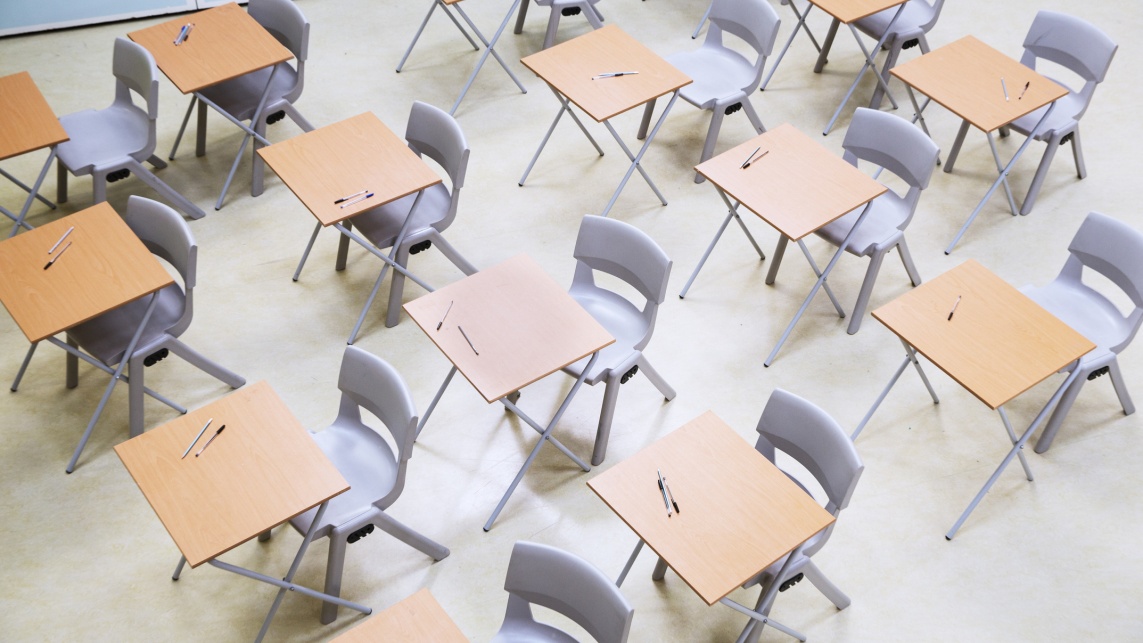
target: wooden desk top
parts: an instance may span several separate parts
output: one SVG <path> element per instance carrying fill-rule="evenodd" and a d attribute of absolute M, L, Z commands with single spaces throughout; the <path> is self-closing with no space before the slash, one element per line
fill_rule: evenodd
<path fill-rule="evenodd" d="M 809 0 L 815 5 L 841 22 L 848 24 L 879 12 L 902 4 L 909 0 Z"/>
<path fill-rule="evenodd" d="M 738 201 L 790 239 L 798 240 L 887 191 L 885 187 L 860 171 L 791 125 L 783 124 L 696 166 L 696 170 L 732 198 Z M 755 160 L 745 170 L 741 166 L 754 150 L 760 147 L 766 155 Z"/>
<path fill-rule="evenodd" d="M 0 161 L 5 159 L 69 140 L 68 135 L 27 71 L 0 77 L 0 132 Z"/>
<path fill-rule="evenodd" d="M 993 410 L 996 409 L 1093 349 L 1094 344 L 974 260 L 967 261 L 873 311 L 872 315 Z M 959 295 L 960 301 L 951 321 L 948 317 Z"/>
<path fill-rule="evenodd" d="M 412 595 L 368 619 L 334 639 L 331 643 L 368 643 L 388 641 L 406 643 L 468 643 L 468 640 L 428 590 L 424 588 Z"/>
<path fill-rule="evenodd" d="M 891 69 L 890 73 L 984 132 L 991 132 L 1066 95 L 1068 90 L 972 36 L 965 37 Z M 1006 83 L 1009 100 L 1005 100 L 1001 78 Z M 1018 98 L 1026 83 L 1031 83 L 1022 99 Z"/>
<path fill-rule="evenodd" d="M 589 487 L 700 596 L 709 604 L 713 604 L 836 520 L 832 516 L 710 410 L 588 482 Z M 661 470 L 682 512 L 668 517 L 657 483 L 657 470 Z"/>
<path fill-rule="evenodd" d="M 174 283 L 173 278 L 139 240 L 112 207 L 104 202 L 0 242 L 0 300 L 29 340 L 34 343 Z M 75 229 L 51 256 L 47 252 L 72 225 Z M 47 271 L 43 267 L 51 258 L 57 256 L 70 241 L 71 247 Z"/>
<path fill-rule="evenodd" d="M 324 226 L 332 225 L 366 210 L 403 197 L 442 182 L 441 178 L 374 114 L 367 112 L 257 150 L 261 156 Z M 365 189 L 373 192 L 375 196 L 343 209 L 333 201 Z"/>
<path fill-rule="evenodd" d="M 212 559 L 267 530 L 349 489 L 348 484 L 266 381 L 255 383 L 114 447 L 117 454 L 192 568 Z M 180 457 L 209 418 L 214 420 L 184 460 Z M 227 429 L 198 457 L 194 456 L 223 424 Z"/>
<path fill-rule="evenodd" d="M 599 350 L 616 340 L 531 258 L 522 254 L 448 285 L 404 305 L 405 309 L 423 331 L 489 403 L 493 402 Z M 458 328 L 462 328 L 474 346 L 469 345 Z M 443 316 L 444 322 L 439 331 L 435 329 Z"/>
<path fill-rule="evenodd" d="M 691 83 L 691 79 L 613 24 L 577 37 L 521 59 L 522 63 L 599 123 L 612 117 Z M 620 71 L 639 71 L 636 75 L 591 80 L 594 75 Z"/>
<path fill-rule="evenodd" d="M 157 65 L 182 93 L 188 94 L 222 82 L 293 58 L 293 54 L 235 3 L 230 3 L 188 15 L 184 15 L 148 28 L 128 33 L 129 38 L 147 49 L 154 57 Z M 182 27 L 189 23 L 195 24 L 191 34 L 182 44 L 175 46 L 174 42 Z"/>

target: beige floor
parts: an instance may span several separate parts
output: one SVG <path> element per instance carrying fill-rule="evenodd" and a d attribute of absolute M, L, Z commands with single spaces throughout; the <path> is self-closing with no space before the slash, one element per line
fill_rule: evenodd
<path fill-rule="evenodd" d="M 858 422 L 900 360 L 899 342 L 872 318 L 852 337 L 822 296 L 815 301 L 771 369 L 761 364 L 812 282 L 811 273 L 794 253 L 773 288 L 742 235 L 730 229 L 685 301 L 675 298 L 724 214 L 713 188 L 690 181 L 709 117 L 680 101 L 644 162 L 671 204 L 662 208 L 639 179 L 634 177 L 611 214 L 653 235 L 675 262 L 669 295 L 646 355 L 680 393 L 668 405 L 642 376 L 622 389 L 607 462 L 587 475 L 546 447 L 490 534 L 480 527 L 533 443 L 534 434 L 460 381 L 445 395 L 410 464 L 406 488 L 391 514 L 450 547 L 453 554 L 437 564 L 380 532 L 350 547 L 343 596 L 380 610 L 428 586 L 471 640 L 488 640 L 499 626 L 506 598 L 501 586 L 512 542 L 524 538 L 564 547 L 617 575 L 636 538 L 585 486 L 587 480 L 709 408 L 750 441 L 766 397 L 779 385 L 816 402 L 849 428 Z M 950 379 L 928 369 L 943 403 L 933 406 L 916 377 L 907 374 L 856 444 L 868 469 L 818 565 L 854 599 L 841 613 L 806 582 L 779 597 L 772 615 L 817 640 L 1123 640 L 1143 638 L 1138 455 L 1143 449 L 1143 415 L 1123 416 L 1107 378 L 1088 384 L 1050 453 L 1030 456 L 1035 483 L 1011 466 L 952 543 L 943 535 L 1007 450 L 1000 420 Z M 2 396 L 0 638 L 8 640 L 250 640 L 274 594 L 272 588 L 204 567 L 169 580 L 179 553 L 111 449 L 126 436 L 126 391 L 118 389 L 73 475 L 62 471 L 107 379 L 84 369 L 78 390 L 63 388 L 63 354 L 48 347 L 38 352 L 18 393 Z M 190 225 L 201 247 L 195 323 L 183 339 L 254 381 L 269 380 L 306 427 L 321 427 L 337 410 L 336 375 L 344 341 L 380 264 L 356 247 L 348 271 L 334 272 L 335 233 L 323 232 L 301 281 L 289 281 L 314 220 L 272 173 L 263 197 L 249 197 L 249 161 L 244 162 L 222 212 L 211 208 L 239 139 L 234 128 L 212 115 L 209 155 L 197 159 L 187 150 L 161 176 L 209 213 Z M 991 201 L 952 256 L 941 252 L 994 176 L 984 136 L 971 134 L 954 176 L 937 171 L 907 237 L 925 279 L 974 257 L 1016 286 L 1049 281 L 1065 260 L 1067 244 L 1085 213 L 1096 209 L 1143 228 L 1137 205 L 1138 136 L 1128 128 L 1143 97 L 1136 79 L 1143 58 L 1132 44 L 1143 28 L 1143 12 L 1133 0 L 1098 3 L 951 1 L 929 42 L 936 47 L 969 33 L 1014 56 L 1038 6 L 1083 13 L 1122 46 L 1082 125 L 1089 177 L 1077 182 L 1068 150 L 1060 151 L 1032 216 L 1013 218 L 999 196 Z M 601 210 L 624 168 L 622 156 L 601 127 L 592 127 L 608 154 L 599 159 L 575 128 L 563 122 L 524 188 L 516 183 L 557 105 L 542 83 L 516 61 L 542 42 L 546 11 L 533 7 L 524 35 L 505 34 L 499 48 L 530 91 L 522 96 L 490 61 L 457 114 L 473 148 L 467 183 L 450 240 L 480 268 L 527 251 L 560 283 L 571 282 L 573 238 L 582 214 Z M 297 106 L 318 126 L 369 110 L 401 133 L 413 99 L 449 107 L 477 58 L 445 19 L 436 15 L 401 75 L 392 72 L 428 2 L 300 1 L 313 26 L 305 95 Z M 58 114 L 102 106 L 111 99 L 111 40 L 152 20 L 0 40 L 0 74 L 29 70 Z M 768 127 L 789 122 L 838 151 L 854 104 L 828 139 L 817 136 L 854 74 L 861 54 L 843 32 L 824 74 L 814 76 L 809 42 L 799 37 L 767 91 L 752 98 Z M 636 609 L 632 641 L 732 641 L 746 619 L 722 606 L 708 607 L 673 574 L 663 584 L 649 581 L 653 558 L 645 553 L 622 589 Z M 384 302 L 371 312 L 358 345 L 387 359 L 402 372 L 422 410 L 447 371 L 447 362 L 407 317 L 394 329 L 383 328 Z M 689 37 L 703 2 L 606 0 L 605 17 L 663 54 L 696 46 Z M 346 610 L 332 627 L 318 624 L 318 602 L 290 594 L 269 632 L 273 640 L 326 640 L 363 620 Z M 148 384 L 195 408 L 226 394 L 226 387 L 172 358 L 148 372 Z M 282 574 L 301 539 L 282 528 L 267 546 L 249 542 L 225 557 L 232 562 Z M 581 392 L 558 430 L 576 453 L 590 453 L 602 387 Z M 521 403 L 538 417 L 548 417 L 570 383 L 557 375 L 528 389 Z M 13 377 L 28 344 L 7 315 L 0 325 L 0 375 Z M 186 103 L 163 79 L 158 150 L 169 150 Z M 1062 379 L 1056 375 L 1009 405 L 1014 422 L 1026 425 Z M 875 307 L 909 290 L 900 262 L 890 257 L 872 299 Z M 78 178 L 61 210 L 32 209 L 35 226 L 89 205 L 90 181 Z M 847 256 L 830 281 L 850 307 L 866 263 Z M 434 250 L 416 257 L 416 270 L 434 284 L 456 280 L 460 274 Z M 959 122 L 936 106 L 928 120 L 936 142 L 947 151 Z M 490 35 L 506 2 L 465 2 L 475 21 Z M 1134 346 L 1119 362 L 1142 404 L 1143 350 Z M 1023 195 L 1044 147 L 1035 143 L 1012 174 L 1013 188 Z M 321 587 L 326 545 L 311 548 L 297 579 Z M 135 178 L 110 186 L 110 202 L 122 208 L 129 194 L 155 195 Z M 751 135 L 745 117 L 727 119 L 719 151 Z M 40 154 L 5 162 L 5 169 L 29 178 L 43 160 Z M 148 427 L 170 420 L 173 411 L 148 400 Z M 768 253 L 777 238 L 772 229 L 747 216 Z M 586 31 L 583 19 L 571 18 L 561 30 L 561 40 Z M 633 139 L 637 113 L 618 118 L 619 130 Z M 5 181 L 0 200 L 10 207 L 23 197 Z M 288 121 L 271 129 L 278 141 L 300 131 Z M 1016 137 L 1000 142 L 1005 156 L 1019 145 Z M 857 95 L 868 98 L 873 83 L 866 78 Z M 821 34 L 826 24 L 819 13 L 810 23 Z M 831 250 L 810 240 L 819 259 Z M 791 14 L 779 6 L 787 36 Z M 789 640 L 768 628 L 765 640 Z"/>

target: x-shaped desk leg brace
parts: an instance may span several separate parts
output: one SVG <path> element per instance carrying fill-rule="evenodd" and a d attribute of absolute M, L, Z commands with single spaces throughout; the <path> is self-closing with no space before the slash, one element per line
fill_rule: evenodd
<path fill-rule="evenodd" d="M 422 22 L 409 46 L 396 68 L 396 73 L 400 73 L 404 65 L 432 15 L 439 4 L 445 14 L 465 37 L 472 46 L 474 51 L 480 48 L 464 28 L 457 20 L 442 0 L 433 0 L 430 5 L 430 9 Z"/>
<path fill-rule="evenodd" d="M 521 0 L 515 0 L 512 4 L 490 42 L 486 39 L 459 5 L 454 6 L 457 11 L 485 46 L 485 50 L 479 59 L 474 69 L 449 113 L 455 115 L 455 113 L 485 62 L 490 54 L 495 57 L 499 64 L 512 79 L 522 93 L 527 93 L 526 89 L 500 56 L 494 48 L 504 30 L 518 7 Z"/>
<path fill-rule="evenodd" d="M 806 641 L 806 637 L 800 633 L 776 621 L 759 611 L 752 610 L 724 596 L 719 602 L 749 617 L 752 621 L 738 638 L 737 643 L 742 643 L 747 640 L 757 625 L 769 625 L 801 641 Z M 617 588 L 621 586 L 645 543 L 641 538 L 629 558 L 616 582 Z M 779 583 L 773 582 L 764 590 L 765 600 L 761 602 L 760 606 L 765 607 L 771 604 L 779 589 Z M 667 564 L 660 556 L 652 575 L 652 580 L 659 581 L 664 578 Z M 800 545 L 788 557 L 775 580 L 783 577 L 792 560 L 800 552 L 804 545 Z"/>
<path fill-rule="evenodd" d="M 824 270 L 820 271 L 801 239 L 798 243 L 818 278 L 814 285 L 797 312 L 783 333 L 780 339 L 764 363 L 767 368 L 772 363 L 780 349 L 816 294 L 819 288 L 824 286 L 827 294 L 831 300 L 840 317 L 845 318 L 845 313 L 826 283 L 826 279 L 836 263 L 844 253 L 856 231 L 871 211 L 871 202 L 866 204 L 857 220 L 836 251 Z M 778 242 L 766 280 L 767 285 L 773 285 L 789 238 L 782 234 Z"/>
<path fill-rule="evenodd" d="M 604 152 L 569 105 L 570 101 L 549 85 L 549 88 L 561 104 L 560 109 L 548 129 L 534 155 L 527 166 L 525 171 L 518 183 L 522 187 L 535 164 L 540 154 L 545 147 L 564 113 L 568 114 L 591 143 L 597 152 L 599 156 L 603 156 Z"/>
<path fill-rule="evenodd" d="M 893 26 L 903 12 L 907 2 L 902 2 L 872 51 L 867 50 L 859 32 L 853 24 L 847 24 L 865 58 L 865 61 L 846 94 L 824 130 L 822 135 L 828 135 L 840 114 L 852 95 L 867 70 L 872 69 L 875 77 L 895 109 L 899 108 L 889 89 L 888 84 L 881 74 L 877 73 L 877 68 L 873 56 L 880 51 L 886 40 L 891 34 Z M 820 54 L 818 62 L 814 71 L 819 73 L 825 62 L 824 56 L 828 51 L 828 47 Z M 831 32 L 836 28 L 836 20 Z"/>
<path fill-rule="evenodd" d="M 716 186 L 716 190 L 728 209 L 727 215 L 682 290 L 678 298 L 683 299 L 703 266 L 709 257 L 723 233 L 732 219 L 736 221 L 743 231 L 759 256 L 761 261 L 765 260 L 765 255 L 737 212 L 740 202 L 735 201 L 733 205 L 723 191 Z"/>
<path fill-rule="evenodd" d="M 52 145 L 49 154 L 33 186 L 30 188 L 4 170 L 0 169 L 1 174 L 29 194 L 18 216 L 14 215 L 0 205 L 0 212 L 15 222 L 9 236 L 15 236 L 21 226 L 29 230 L 33 227 L 24 220 L 32 204 L 37 198 L 52 209 L 56 209 L 56 204 L 39 195 L 39 190 L 56 156 L 56 146 Z"/>
<path fill-rule="evenodd" d="M 289 570 L 285 577 L 281 579 L 269 576 L 217 560 L 206 561 L 211 565 L 217 568 L 269 584 L 277 586 L 279 590 L 256 638 L 256 643 L 261 643 L 287 591 L 295 591 L 305 595 L 352 609 L 367 615 L 371 614 L 371 608 L 333 596 L 293 583 L 292 579 L 296 573 L 328 505 L 327 501 L 320 505 Z M 177 581 L 186 562 L 186 558 L 182 556 L 171 579 Z"/>
<path fill-rule="evenodd" d="M 788 4 L 798 20 L 790 35 L 760 86 L 759 91 L 764 91 L 776 70 L 800 29 L 804 30 L 815 48 L 820 54 L 822 49 L 806 23 L 806 18 L 814 5 L 809 2 L 804 12 L 799 12 L 793 0 L 789 0 Z"/>
<path fill-rule="evenodd" d="M 573 461 L 585 472 L 591 471 L 591 467 L 553 436 L 552 432 L 583 383 L 587 373 L 591 370 L 598 358 L 599 352 L 593 354 L 588 363 L 563 401 L 547 427 L 543 427 L 520 409 L 510 400 L 514 395 L 505 396 L 499 400 L 505 407 L 523 420 L 541 436 L 487 521 L 483 527 L 485 532 L 490 530 L 494 522 L 534 461 L 545 441 L 549 442 Z M 455 364 L 449 372 L 418 425 L 417 432 L 418 437 L 435 407 L 457 371 Z"/>

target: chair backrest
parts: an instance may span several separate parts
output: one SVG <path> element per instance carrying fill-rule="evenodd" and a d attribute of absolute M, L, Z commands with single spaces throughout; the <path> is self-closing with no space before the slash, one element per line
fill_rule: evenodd
<path fill-rule="evenodd" d="M 703 47 L 716 46 L 723 47 L 723 32 L 727 32 L 741 39 L 758 53 L 754 63 L 755 81 L 743 91 L 748 94 L 754 91 L 760 83 L 763 69 L 767 58 L 772 53 L 781 21 L 775 9 L 765 0 L 713 0 L 709 14 L 710 24 Z"/>
<path fill-rule="evenodd" d="M 291 104 L 301 95 L 304 83 L 304 72 L 308 51 L 310 24 L 301 11 L 292 0 L 250 0 L 248 7 L 249 15 L 293 54 L 296 61 L 297 82 L 293 88 L 283 96 Z"/>
<path fill-rule="evenodd" d="M 835 516 L 847 507 L 864 468 L 861 459 L 848 435 L 835 420 L 811 402 L 781 389 L 774 389 L 757 425 L 758 439 L 755 448 L 773 463 L 777 450 L 786 453 L 812 474 L 827 496 L 826 510 Z M 805 555 L 811 555 L 824 545 L 833 529 L 832 524 L 824 536 Z"/>
<path fill-rule="evenodd" d="M 888 113 L 866 108 L 857 108 L 842 144 L 845 160 L 857 167 L 859 160 L 870 162 L 886 169 L 908 183 L 909 189 L 903 198 L 909 205 L 909 215 L 897 226 L 903 231 L 913 216 L 921 191 L 927 188 L 939 155 L 939 148 L 928 135 L 905 119 Z"/>
<path fill-rule="evenodd" d="M 614 582 L 592 565 L 580 558 L 557 548 L 537 543 L 518 541 L 513 547 L 505 582 L 505 590 L 509 592 L 509 603 L 505 618 L 505 626 L 512 621 L 532 621 L 530 604 L 539 605 L 553 610 L 567 617 L 583 628 L 599 643 L 622 643 L 627 640 L 634 611 Z"/>
<path fill-rule="evenodd" d="M 364 409 L 379 419 L 390 433 L 396 446 L 399 466 L 398 483 L 395 487 L 399 491 L 403 481 L 405 463 L 411 455 L 416 435 L 417 418 L 415 404 L 403 379 L 394 367 L 375 355 L 354 346 L 347 346 L 343 357 L 338 383 L 342 396 L 339 412 L 339 419 L 350 419 L 361 424 L 360 409 Z"/>
<path fill-rule="evenodd" d="M 464 184 L 470 151 L 466 138 L 459 124 L 452 115 L 432 105 L 416 100 L 411 108 L 405 136 L 410 148 L 420 156 L 425 155 L 432 159 L 443 168 L 448 175 L 451 183 L 451 201 L 449 214 L 437 224 L 437 228 L 442 230 L 450 224 L 455 216 L 458 203 L 460 190 Z"/>
<path fill-rule="evenodd" d="M 935 25 L 939 18 L 945 0 L 908 0 L 908 5 L 905 11 L 907 12 L 912 8 L 917 7 L 915 17 L 917 30 L 927 34 Z M 895 11 L 895 8 L 891 8 L 886 11 Z"/>
<path fill-rule="evenodd" d="M 1121 289 L 1136 307 L 1127 317 L 1130 331 L 1121 343 L 1110 348 L 1117 353 L 1130 343 L 1143 322 L 1143 233 L 1128 225 L 1109 216 L 1096 212 L 1090 212 L 1087 216 L 1068 247 L 1070 255 L 1058 278 L 1077 284 L 1082 284 L 1082 269 L 1086 267 L 1102 275 Z"/>
<path fill-rule="evenodd" d="M 605 290 L 596 285 L 593 271 L 598 271 L 614 276 L 630 285 L 646 299 L 642 314 L 648 327 L 643 339 L 634 348 L 640 351 L 649 340 L 653 331 L 659 305 L 664 302 L 672 262 L 659 245 L 648 235 L 632 225 L 613 219 L 587 214 L 581 223 L 573 254 L 577 261 L 571 290 L 596 289 Z"/>
<path fill-rule="evenodd" d="M 123 109 L 135 110 L 146 115 L 148 122 L 148 139 L 146 147 L 139 153 L 143 158 L 150 156 L 156 145 L 156 124 L 158 112 L 158 69 L 153 57 L 144 47 L 124 37 L 117 37 L 114 43 L 112 66 L 116 82 L 115 98 L 113 106 Z M 136 105 L 131 96 L 132 91 L 138 94 L 142 101 L 143 107 Z"/>
<path fill-rule="evenodd" d="M 1103 81 L 1118 46 L 1104 32 L 1082 19 L 1063 13 L 1041 10 L 1036 15 L 1023 44 L 1024 48 L 1021 63 L 1035 70 L 1037 59 L 1043 59 L 1065 67 L 1085 80 L 1082 90 L 1072 93 L 1080 96 L 1080 108 L 1073 118 L 1078 120 L 1087 108 L 1097 84 Z"/>
<path fill-rule="evenodd" d="M 188 225 L 181 215 L 167 205 L 133 194 L 128 200 L 126 212 L 124 219 L 127 225 L 144 244 L 150 252 L 168 262 L 180 275 L 185 295 L 185 308 L 179 320 L 167 332 L 176 338 L 190 326 L 193 315 L 193 290 L 196 282 L 197 264 L 197 245 Z"/>

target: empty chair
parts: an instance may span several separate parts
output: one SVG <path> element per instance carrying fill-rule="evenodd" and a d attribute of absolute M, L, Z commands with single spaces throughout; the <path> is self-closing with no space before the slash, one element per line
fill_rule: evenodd
<path fill-rule="evenodd" d="M 825 509 L 836 517 L 847 507 L 864 468 L 862 461 L 848 435 L 831 417 L 811 402 L 780 389 L 775 389 L 769 399 L 757 426 L 759 437 L 755 448 L 773 463 L 776 450 L 782 451 L 804 467 L 815 479 L 826 495 Z M 811 559 L 828 541 L 835 526 L 835 522 L 805 543 L 782 575 L 778 576 L 786 562 L 784 557 L 747 582 L 744 587 L 761 585 L 762 589 L 755 611 L 768 616 L 773 602 L 763 604 L 769 588 L 776 583 L 784 590 L 805 577 L 840 610 L 850 605 L 850 599 L 824 575 Z M 751 619 L 739 640 L 756 641 L 763 628 L 761 623 Z"/>
<path fill-rule="evenodd" d="M 276 69 L 268 67 L 201 90 L 200 94 L 239 121 L 247 121 L 253 118 L 271 75 L 274 70 L 273 83 L 268 92 L 261 116 L 251 127 L 264 138 L 267 126 L 287 116 L 304 131 L 311 131 L 315 128 L 293 107 L 303 90 L 310 30 L 310 24 L 293 0 L 249 0 L 248 14 L 294 55 L 296 67 L 287 62 L 278 63 Z M 196 102 L 198 106 L 196 133 L 196 156 L 203 156 L 206 152 L 207 112 L 208 105 L 197 97 L 192 97 L 170 155 L 173 159 Z M 251 194 L 256 197 L 263 192 L 264 163 L 256 151 L 262 144 L 255 137 Z"/>
<path fill-rule="evenodd" d="M 882 76 L 888 84 L 890 77 L 889 72 L 895 65 L 902 50 L 918 46 L 923 54 L 928 53 L 930 49 L 925 36 L 935 25 L 943 8 L 944 0 L 908 0 L 901 14 L 893 24 L 892 29 L 882 47 L 887 50 L 887 56 L 881 71 Z M 875 40 L 880 41 L 897 11 L 897 7 L 893 7 L 854 22 L 856 28 Z M 876 110 L 880 105 L 884 94 L 883 87 L 877 83 L 869 107 Z"/>
<path fill-rule="evenodd" d="M 513 548 L 505 580 L 505 589 L 509 594 L 504 622 L 490 643 L 543 642 L 573 643 L 577 640 L 560 629 L 534 621 L 531 606 L 536 605 L 553 610 L 570 619 L 585 630 L 599 643 L 622 643 L 627 640 L 634 611 L 613 581 L 581 558 L 551 546 L 518 540 Z"/>
<path fill-rule="evenodd" d="M 438 561 L 450 555 L 449 549 L 414 531 L 387 514 L 385 510 L 397 500 L 403 490 L 408 460 L 412 454 L 418 420 L 412 397 L 399 373 L 385 361 L 357 347 L 349 346 L 345 349 L 338 382 L 341 398 L 338 416 L 326 429 L 312 433 L 314 440 L 350 484 L 350 490 L 331 499 L 314 538 L 329 537 L 328 557 L 324 593 L 339 597 L 347 545 L 372 532 L 375 526 Z M 312 510 L 291 519 L 291 524 L 303 535 L 308 532 L 316 513 Z M 328 624 L 336 618 L 338 605 L 328 602 L 323 604 L 321 622 Z M 362 421 L 362 408 L 384 424 L 384 430 L 374 429 Z"/>
<path fill-rule="evenodd" d="M 669 62 L 694 81 L 681 89 L 679 95 L 694 106 L 713 112 L 700 160 L 705 161 L 712 156 L 724 116 L 743 109 L 758 134 L 766 131 L 748 96 L 759 87 L 767 57 L 771 54 L 780 23 L 777 13 L 765 0 L 714 0 L 709 13 L 710 26 L 705 40 L 698 50 L 666 56 Z M 724 34 L 731 34 L 739 39 L 755 53 L 753 62 L 724 43 Z M 654 99 L 646 105 L 638 139 L 645 138 L 655 104 Z M 702 177 L 696 174 L 695 183 L 702 182 Z"/>
<path fill-rule="evenodd" d="M 190 326 L 193 315 L 193 294 L 196 284 L 197 262 L 197 245 L 186 221 L 177 213 L 163 204 L 137 196 L 130 196 L 124 221 L 152 253 L 164 260 L 174 268 L 182 282 L 168 286 L 157 293 L 159 300 L 131 355 L 124 353 L 150 302 L 150 297 L 141 298 L 67 330 L 67 342 L 83 350 L 108 368 L 128 359 L 130 436 L 139 435 L 143 429 L 143 402 L 145 369 L 172 353 L 233 388 L 245 385 L 245 379 L 200 354 L 178 339 Z M 74 389 L 78 380 L 78 358 L 69 352 L 67 356 L 67 386 Z"/>
<path fill-rule="evenodd" d="M 426 189 L 395 258 L 398 264 L 407 268 L 409 256 L 434 244 L 458 268 L 467 276 L 477 270 L 440 234 L 451 225 L 456 215 L 460 192 L 464 184 L 470 151 L 464 134 L 456 120 L 448 113 L 429 104 L 418 101 L 412 105 L 405 136 L 410 148 L 419 156 L 427 156 L 441 166 L 451 182 L 450 188 L 439 183 Z M 359 233 L 378 248 L 388 248 L 393 245 L 416 199 L 416 193 L 363 212 L 345 221 L 347 227 L 356 227 Z M 386 325 L 393 328 L 399 320 L 405 275 L 393 270 Z M 338 271 L 345 268 L 350 238 L 342 235 L 335 266 Z M 297 280 L 322 225 L 318 222 L 294 275 Z M 381 283 L 380 276 L 358 321 L 359 327 Z"/>
<path fill-rule="evenodd" d="M 858 107 L 843 142 L 844 159 L 857 167 L 859 160 L 870 162 L 887 170 L 904 181 L 909 188 L 902 197 L 891 189 L 872 201 L 869 212 L 846 249 L 851 254 L 870 257 L 870 262 L 849 323 L 848 332 L 853 335 L 859 330 L 873 288 L 885 255 L 896 247 L 913 286 L 922 283 L 905 240 L 904 232 L 914 216 L 921 193 L 928 186 L 940 149 L 923 131 L 899 116 Z M 863 209 L 857 209 L 819 229 L 815 234 L 836 246 L 840 246 L 855 224 Z"/>
<path fill-rule="evenodd" d="M 1097 85 L 1103 81 L 1118 46 L 1102 31 L 1084 20 L 1066 14 L 1049 11 L 1039 11 L 1036 16 L 1024 41 L 1024 52 L 1021 58 L 1021 64 L 1033 69 L 1041 59 L 1068 69 L 1083 81 L 1083 87 L 1077 91 L 1058 79 L 1052 79 L 1069 90 L 1068 94 L 1055 102 L 1055 107 L 1044 124 L 1034 133 L 1034 138 L 1048 144 L 1021 208 L 1021 215 L 1031 211 L 1058 147 L 1070 141 L 1078 178 L 1083 179 L 1087 175 L 1080 140 L 1079 122 L 1089 105 Z M 1028 137 L 1048 107 L 1044 107 L 1012 122 L 1009 127 Z M 1009 128 L 1001 128 L 1001 135 L 1007 135 Z"/>
<path fill-rule="evenodd" d="M 1068 248 L 1070 254 L 1057 278 L 1043 287 L 1024 287 L 1024 293 L 1098 346 L 1078 361 L 1079 374 L 1059 401 L 1034 450 L 1042 453 L 1048 449 L 1085 382 L 1108 373 L 1125 414 L 1134 413 L 1134 406 L 1117 361 L 1117 355 L 1130 344 L 1143 322 L 1143 233 L 1104 214 L 1093 212 L 1086 217 Z M 1122 290 L 1134 308 L 1124 316 L 1119 307 L 1106 296 L 1085 283 L 1082 278 L 1085 268 L 1101 275 Z"/>
<path fill-rule="evenodd" d="M 534 0 L 537 5 L 550 7 L 550 14 L 544 42 L 542 48 L 546 49 L 554 44 L 559 22 L 562 15 L 572 16 L 582 13 L 594 30 L 602 27 L 602 15 L 595 6 L 600 0 Z M 522 33 L 524 23 L 530 0 L 521 0 L 514 33 L 518 34 Z"/>
<path fill-rule="evenodd" d="M 141 162 L 146 161 L 160 170 L 167 164 L 153 154 L 156 144 L 156 122 L 158 111 L 158 69 L 152 56 L 144 47 L 120 36 L 114 43 L 112 70 L 116 80 L 114 102 L 103 110 L 87 110 L 63 116 L 58 119 L 71 139 L 57 146 L 57 202 L 67 202 L 67 171 L 77 176 L 92 175 L 93 203 L 106 202 L 106 183 L 124 178 L 133 173 L 191 218 L 202 218 L 204 212 L 153 174 Z M 143 106 L 134 104 L 132 92 L 140 97 Z"/>
<path fill-rule="evenodd" d="M 649 363 L 642 352 L 651 339 L 659 306 L 663 303 L 672 262 L 654 240 L 640 230 L 624 222 L 587 214 L 581 224 L 574 251 L 577 262 L 569 294 L 617 340 L 603 349 L 584 382 L 589 385 L 606 382 L 592 461 L 596 466 L 604 460 L 620 386 L 641 370 L 668 401 L 675 397 L 675 391 Z M 596 284 L 594 271 L 618 278 L 636 290 L 645 300 L 641 309 L 622 295 Z M 577 379 L 588 363 L 586 358 L 563 369 Z"/>

